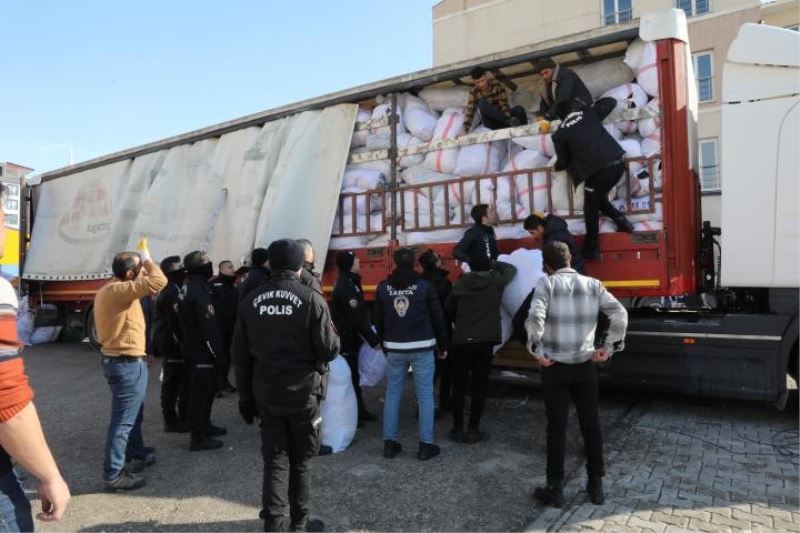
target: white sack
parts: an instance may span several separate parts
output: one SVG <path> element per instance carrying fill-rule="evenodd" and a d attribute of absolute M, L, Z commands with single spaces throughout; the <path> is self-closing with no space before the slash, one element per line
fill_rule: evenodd
<path fill-rule="evenodd" d="M 371 120 L 378 121 L 384 118 L 388 118 L 391 112 L 391 105 L 389 101 L 378 105 L 372 110 Z M 399 99 L 397 111 L 398 116 L 397 131 L 398 133 L 406 131 L 403 120 L 402 103 Z M 390 130 L 390 126 L 383 126 L 370 128 L 370 133 L 388 133 Z"/>
<path fill-rule="evenodd" d="M 595 62 L 573 67 L 574 71 L 584 83 L 594 99 L 596 99 L 605 92 L 619 85 L 633 81 L 635 76 L 631 68 L 620 58 L 611 58 Z"/>
<path fill-rule="evenodd" d="M 423 100 L 410 94 L 404 95 L 403 116 L 404 124 L 407 130 L 414 136 L 423 141 L 428 141 L 432 138 L 437 122 L 437 115 L 429 109 L 428 104 Z"/>
<path fill-rule="evenodd" d="M 339 212 L 336 212 L 332 227 L 332 235 L 368 232 L 379 232 L 383 230 L 382 217 L 382 213 L 374 213 L 369 216 L 369 229 L 367 226 L 367 215 L 362 214 L 358 214 L 354 217 L 352 213 L 345 213 L 340 217 Z M 342 227 L 340 229 L 340 218 L 341 218 Z"/>
<path fill-rule="evenodd" d="M 401 172 L 401 178 L 403 182 L 409 185 L 417 185 L 429 183 L 434 183 L 454 179 L 453 175 L 436 172 L 429 169 L 421 165 L 413 165 L 415 166 L 410 166 Z"/>
<path fill-rule="evenodd" d="M 548 166 L 548 158 L 533 150 L 523 150 L 510 159 L 502 171 L 509 172 L 542 168 Z M 534 210 L 545 211 L 547 203 L 547 172 L 536 172 L 532 175 L 534 203 Z M 514 176 L 515 196 L 516 202 L 524 207 L 530 207 L 530 197 L 527 174 L 523 173 Z M 511 180 L 509 175 L 498 176 L 497 185 L 498 201 L 508 201 L 511 196 Z"/>
<path fill-rule="evenodd" d="M 644 138 L 654 135 L 658 135 L 658 139 L 660 139 L 660 117 L 655 117 L 653 118 L 647 118 L 639 120 L 638 126 L 639 134 Z M 657 98 L 653 98 L 645 107 L 646 110 L 657 112 L 660 108 L 660 100 Z"/>
<path fill-rule="evenodd" d="M 412 154 L 398 157 L 397 164 L 402 167 L 409 167 L 419 165 L 423 162 L 424 158 L 423 152 L 418 154 Z M 397 143 L 398 149 L 407 148 L 421 144 L 421 140 L 418 138 L 408 133 L 400 133 L 397 137 Z"/>
<path fill-rule="evenodd" d="M 384 130 L 384 128 L 379 128 L 379 130 L 374 133 L 369 133 L 366 137 L 366 146 L 369 151 L 385 150 L 391 146 L 391 136 L 390 132 Z"/>
<path fill-rule="evenodd" d="M 498 260 L 514 265 L 517 269 L 516 275 L 503 291 L 501 304 L 504 311 L 513 317 L 525 299 L 541 277 L 545 275 L 542 269 L 543 262 L 541 250 L 535 249 L 530 250 L 522 248 L 513 251 L 510 255 L 504 254 L 499 256 Z"/>
<path fill-rule="evenodd" d="M 463 228 L 456 228 L 452 229 L 448 229 L 429 231 L 408 232 L 402 235 L 401 243 L 409 246 L 430 244 L 435 243 L 454 243 L 460 241 L 465 231 Z"/>
<path fill-rule="evenodd" d="M 465 108 L 468 102 L 470 88 L 465 86 L 456 86 L 452 87 L 429 87 L 422 89 L 419 93 L 419 97 L 427 103 L 432 111 L 443 111 L 449 108 Z"/>
<path fill-rule="evenodd" d="M 613 97 L 617 102 L 616 110 L 622 110 L 637 108 L 642 108 L 647 105 L 648 97 L 644 90 L 637 83 L 626 83 L 610 90 L 603 94 L 602 97 Z M 618 129 L 624 133 L 634 133 L 638 127 L 638 121 L 619 121 L 614 123 Z"/>
<path fill-rule="evenodd" d="M 347 166 L 351 169 L 369 169 L 378 170 L 384 176 L 386 181 L 389 181 L 391 173 L 391 165 L 389 159 L 383 159 L 381 160 L 367 161 L 359 163 L 354 163 Z"/>
<path fill-rule="evenodd" d="M 359 188 L 365 190 L 373 190 L 381 187 L 385 184 L 384 175 L 378 170 L 352 165 L 348 165 L 345 169 L 342 185 L 342 189 Z"/>
<path fill-rule="evenodd" d="M 433 202 L 433 210 L 431 210 L 431 203 L 430 198 L 421 190 L 414 189 L 403 191 L 404 221 L 406 229 L 411 230 L 428 228 L 439 225 L 444 225 L 448 222 L 450 215 L 445 210 L 443 203 L 439 202 Z"/>
<path fill-rule="evenodd" d="M 616 191 L 615 196 L 619 199 L 626 199 L 628 194 L 628 189 L 626 183 L 626 177 L 630 186 L 630 191 L 632 196 L 639 196 L 641 193 L 641 186 L 637 175 L 642 168 L 642 164 L 638 162 L 626 162 L 626 171 L 615 188 Z M 641 147 L 639 141 L 633 138 L 625 138 L 617 142 L 625 151 L 625 158 L 636 158 L 641 157 Z"/>
<path fill-rule="evenodd" d="M 549 157 L 555 156 L 555 149 L 552 140 L 552 136 L 549 132 L 548 134 L 542 134 L 513 138 L 512 142 L 530 150 L 536 151 Z"/>
<path fill-rule="evenodd" d="M 334 453 L 341 452 L 349 446 L 355 435 L 357 427 L 358 407 L 354 389 L 352 385 L 350 370 L 348 364 L 341 356 L 337 356 L 330 364 L 326 396 L 320 407 L 321 419 L 322 417 L 320 439 L 322 444 L 331 447 Z"/>
<path fill-rule="evenodd" d="M 626 53 L 624 61 L 633 71 L 637 81 L 648 95 L 655 97 L 659 96 L 657 61 L 656 47 L 654 42 L 644 42 L 637 38 L 629 47 Z"/>
<path fill-rule="evenodd" d="M 342 211 L 345 215 L 350 215 L 355 210 L 358 215 L 365 215 L 368 213 L 375 213 L 380 212 L 383 206 L 383 194 L 360 194 L 356 196 L 345 196 L 340 198 L 340 203 Z M 357 187 L 342 189 L 341 193 L 345 194 L 352 193 L 365 193 L 365 189 Z"/>
<path fill-rule="evenodd" d="M 501 143 L 495 142 L 488 142 L 486 143 L 474 144 L 462 147 L 459 152 L 453 173 L 458 176 L 481 176 L 497 172 L 500 168 L 500 162 L 504 151 Z M 485 127 L 480 126 L 471 133 L 477 134 L 492 131 Z"/>
<path fill-rule="evenodd" d="M 463 114 L 460 110 L 454 109 L 446 109 L 438 120 L 433 136 L 432 140 L 450 139 L 454 139 L 463 134 Z M 452 173 L 455 168 L 459 151 L 458 147 L 453 149 L 440 150 L 427 153 L 425 157 L 424 164 L 427 168 L 439 172 Z"/>
<path fill-rule="evenodd" d="M 498 240 L 517 239 L 529 237 L 529 234 L 524 229 L 520 223 L 515 224 L 502 224 L 495 227 L 495 235 Z"/>

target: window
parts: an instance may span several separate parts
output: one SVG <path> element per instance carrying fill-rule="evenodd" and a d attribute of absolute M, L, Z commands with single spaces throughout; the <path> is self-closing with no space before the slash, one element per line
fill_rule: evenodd
<path fill-rule="evenodd" d="M 14 184 L 6 184 L 8 192 L 9 197 L 18 197 L 19 195 L 19 186 Z"/>
<path fill-rule="evenodd" d="M 18 211 L 19 207 L 19 203 L 18 200 L 14 199 L 7 199 L 5 202 L 5 209 L 9 211 Z"/>
<path fill-rule="evenodd" d="M 14 214 L 9 214 L 5 216 L 5 225 L 8 226 L 16 226 L 18 223 L 18 215 Z"/>
<path fill-rule="evenodd" d="M 714 99 L 713 83 L 714 79 L 713 66 L 713 53 L 707 52 L 694 54 L 693 58 L 698 94 L 699 102 L 708 102 Z"/>
<path fill-rule="evenodd" d="M 701 189 L 704 191 L 716 191 L 720 190 L 720 181 L 717 152 L 718 139 L 703 139 L 699 141 L 699 171 L 701 183 Z"/>
<path fill-rule="evenodd" d="M 710 12 L 710 0 L 676 0 L 676 8 L 683 9 L 687 17 L 698 15 Z"/>
<path fill-rule="evenodd" d="M 632 20 L 632 0 L 602 0 L 603 18 L 604 25 L 609 25 L 628 21 Z"/>

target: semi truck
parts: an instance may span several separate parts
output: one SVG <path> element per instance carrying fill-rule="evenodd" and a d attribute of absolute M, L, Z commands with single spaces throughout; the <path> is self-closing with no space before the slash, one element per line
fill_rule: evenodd
<path fill-rule="evenodd" d="M 788 376 L 798 379 L 798 295 L 800 260 L 798 226 L 798 108 L 800 48 L 796 31 L 745 23 L 731 47 L 723 77 L 722 228 L 717 228 L 702 219 L 696 148 L 697 99 L 685 14 L 673 9 L 633 21 L 388 79 L 259 113 L 37 175 L 25 189 L 23 268 L 24 289 L 32 306 L 55 308 L 57 322 L 81 320 L 91 342 L 95 342 L 92 308 L 94 295 L 110 276 L 110 258 L 147 234 L 156 258 L 205 248 L 213 259 L 245 262 L 250 250 L 280 237 L 309 238 L 316 248 L 326 294 L 330 294 L 337 275 L 331 245 L 355 236 L 366 298 L 372 300 L 376 286 L 393 269 L 392 252 L 403 244 L 437 251 L 454 280 L 461 269 L 452 255 L 453 243 L 438 238 L 442 230 L 458 231 L 471 224 L 462 200 L 466 188 L 474 191 L 474 201 L 494 204 L 504 228 L 517 226 L 542 198 L 534 196 L 536 174 L 546 176 L 545 206 L 553 213 L 557 176 L 551 166 L 458 177 L 440 183 L 411 184 L 401 181 L 399 163 L 403 157 L 541 135 L 541 122 L 403 146 L 399 144 L 400 97 L 429 88 L 463 87 L 475 65 L 489 70 L 511 90 L 539 83 L 534 64 L 547 56 L 575 69 L 625 55 L 633 42 L 651 43 L 655 54 L 651 68 L 657 72 L 658 106 L 614 110 L 608 122 L 656 118 L 660 127 L 660 153 L 626 158 L 626 166 L 646 169 L 648 203 L 634 207 L 629 184 L 625 209 L 630 213 L 659 213 L 660 222 L 629 234 L 611 231 L 600 236 L 601 258 L 585 263 L 588 274 L 601 280 L 628 308 L 630 321 L 625 350 L 602 369 L 603 380 L 625 387 L 786 403 Z M 496 376 L 511 381 L 536 382 L 536 362 L 512 340 L 495 357 Z M 371 161 L 387 162 L 386 183 L 373 191 L 340 192 L 346 166 Z M 351 140 L 359 131 L 388 130 L 388 148 L 350 151 Z M 542 245 L 516 233 L 502 232 L 498 243 L 501 253 Z M 358 122 L 359 110 L 374 109 L 380 102 L 389 107 L 385 117 Z M 570 186 L 567 211 L 558 213 L 572 221 L 583 217 Z M 354 214 L 359 204 L 367 204 L 365 226 L 343 216 L 349 203 Z M 432 199 L 439 190 L 451 216 L 435 219 Z M 497 191 L 504 182 L 522 205 L 505 206 Z"/>

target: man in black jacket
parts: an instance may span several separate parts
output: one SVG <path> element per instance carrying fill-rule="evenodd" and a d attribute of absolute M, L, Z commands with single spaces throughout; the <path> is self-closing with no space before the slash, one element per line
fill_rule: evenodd
<path fill-rule="evenodd" d="M 212 294 L 222 342 L 220 358 L 218 362 L 219 381 L 218 386 L 219 398 L 223 392 L 235 392 L 235 387 L 229 382 L 230 358 L 230 350 L 238 305 L 238 289 L 236 285 L 236 275 L 233 263 L 227 259 L 218 263 L 218 276 L 211 281 Z"/>
<path fill-rule="evenodd" d="M 535 69 L 545 83 L 544 89 L 541 93 L 541 102 L 539 114 L 549 121 L 558 118 L 564 118 L 557 115 L 557 111 L 560 106 L 567 104 L 571 106 L 578 102 L 586 106 L 592 105 L 593 99 L 590 92 L 580 78 L 573 70 L 557 64 L 550 58 L 544 58 L 537 63 Z"/>
<path fill-rule="evenodd" d="M 213 266 L 207 255 L 200 251 L 194 251 L 184 256 L 184 267 L 188 274 L 179 297 L 178 311 L 183 337 L 182 350 L 191 368 L 191 376 L 189 408 L 189 419 L 191 431 L 190 451 L 197 451 L 217 449 L 223 445 L 223 441 L 212 438 L 224 435 L 228 432 L 224 428 L 213 425 L 210 420 L 212 408 L 217 389 L 217 361 L 221 350 L 218 325 L 209 282 L 213 274 Z"/>
<path fill-rule="evenodd" d="M 513 265 L 501 262 L 494 262 L 488 265 L 480 261 L 470 264 L 471 272 L 464 274 L 456 283 L 446 302 L 445 309 L 449 315 L 455 317 L 455 325 L 452 343 L 454 355 L 453 366 L 454 375 L 452 405 L 454 425 L 449 437 L 456 442 L 476 443 L 488 439 L 489 435 L 480 431 L 480 422 L 485 401 L 494 346 L 502 342 L 500 306 L 503 291 L 517 273 Z M 468 431 L 464 434 L 464 399 L 470 369 L 472 373 L 470 413 Z"/>
<path fill-rule="evenodd" d="M 427 460 L 440 454 L 440 449 L 434 442 L 434 372 L 437 346 L 442 358 L 446 358 L 448 341 L 444 315 L 438 297 L 432 284 L 414 272 L 414 251 L 410 248 L 400 248 L 393 254 L 396 268 L 387 279 L 377 286 L 374 312 L 374 321 L 388 360 L 383 424 L 384 442 L 384 457 L 392 458 L 403 449 L 398 441 L 399 429 L 399 412 L 409 366 L 413 371 L 419 414 L 419 438 L 418 459 Z"/>
<path fill-rule="evenodd" d="M 301 282 L 321 294 L 323 295 L 320 274 L 314 271 L 315 253 L 311 241 L 304 239 L 298 239 L 297 241 L 303 249 L 304 253 L 304 265 L 301 274 Z"/>
<path fill-rule="evenodd" d="M 429 249 L 419 257 L 419 262 L 423 269 L 422 277 L 432 284 L 443 309 L 447 298 L 452 290 L 452 283 L 448 278 L 449 272 L 442 268 L 441 260 L 434 250 Z M 437 358 L 434 378 L 434 382 L 439 381 L 439 405 L 435 412 L 435 419 L 439 418 L 446 412 L 450 412 L 450 406 L 452 383 L 452 367 L 451 363 L 453 359 L 452 354 L 446 358 Z M 452 338 L 452 317 L 445 315 L 448 341 Z"/>
<path fill-rule="evenodd" d="M 572 268 L 579 273 L 584 274 L 584 269 L 583 260 L 579 250 L 565 220 L 557 215 L 535 212 L 524 219 L 523 228 L 535 239 L 540 241 L 542 247 L 549 242 L 562 242 L 568 246 L 572 259 Z"/>
<path fill-rule="evenodd" d="M 247 274 L 239 286 L 238 292 L 240 301 L 251 291 L 267 282 L 269 278 L 270 274 L 268 266 L 268 251 L 263 248 L 255 248 L 251 254 L 251 263 Z"/>
<path fill-rule="evenodd" d="M 492 226 L 496 221 L 496 212 L 486 204 L 480 204 L 473 207 L 471 211 L 471 216 L 475 222 L 473 226 L 468 229 L 453 251 L 453 255 L 456 259 L 469 264 L 477 262 L 483 265 L 483 270 L 487 270 L 489 264 L 497 259 L 498 253 L 495 233 Z"/>
<path fill-rule="evenodd" d="M 633 225 L 609 201 L 608 196 L 611 189 L 619 182 L 625 171 L 624 150 L 602 125 L 602 118 L 598 112 L 599 107 L 571 106 L 565 102 L 559 109 L 559 114 L 564 117 L 560 127 L 552 136 L 557 158 L 555 165 L 557 171 L 568 170 L 574 186 L 584 183 L 584 216 L 586 227 L 586 238 L 583 251 L 583 259 L 596 259 L 600 256 L 598 243 L 599 223 L 599 213 L 601 212 L 613 220 L 619 231 L 633 232 Z"/>
<path fill-rule="evenodd" d="M 157 352 L 163 359 L 163 376 L 161 388 L 161 404 L 164 421 L 164 431 L 168 433 L 185 433 L 189 432 L 188 411 L 190 380 L 190 365 L 184 361 L 181 349 L 183 337 L 178 314 L 178 304 L 185 274 L 179 256 L 170 256 L 161 261 L 161 268 L 168 280 L 167 286 L 160 292 L 156 301 L 153 335 L 153 343 Z"/>
<path fill-rule="evenodd" d="M 322 375 L 340 350 L 340 341 L 332 325 L 327 303 L 321 295 L 301 283 L 299 277 L 303 262 L 303 249 L 293 239 L 280 239 L 269 246 L 270 261 L 273 275 L 267 284 L 250 293 L 240 305 L 232 349 L 237 385 L 240 397 L 239 411 L 246 423 L 252 424 L 256 415 L 262 419 L 261 435 L 264 470 L 261 517 L 264 521 L 265 531 L 305 531 L 313 527 L 309 522 L 310 476 L 309 461 L 319 451 L 320 411 L 320 398 L 323 394 Z M 321 524 L 316 523 L 312 529 L 322 531 Z M 286 523 L 288 502 L 290 523 Z"/>
<path fill-rule="evenodd" d="M 364 340 L 372 347 L 378 346 L 379 340 L 372 328 L 368 315 L 361 286 L 360 267 L 359 260 L 353 252 L 347 251 L 337 253 L 336 263 L 340 272 L 334 287 L 331 305 L 331 310 L 334 324 L 341 338 L 341 354 L 348 363 L 351 371 L 351 376 L 358 403 L 358 412 L 359 428 L 366 421 L 373 421 L 378 418 L 366 409 L 362 395 L 358 363 L 359 350 Z"/>

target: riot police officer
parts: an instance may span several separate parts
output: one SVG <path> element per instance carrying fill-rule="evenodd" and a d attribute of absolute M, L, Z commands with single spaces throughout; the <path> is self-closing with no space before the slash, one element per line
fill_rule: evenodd
<path fill-rule="evenodd" d="M 220 357 L 218 361 L 219 382 L 218 387 L 219 392 L 235 392 L 235 388 L 230 382 L 228 377 L 230 368 L 230 350 L 238 305 L 238 292 L 235 284 L 236 274 L 233 263 L 227 259 L 218 264 L 218 275 L 211 282 L 212 295 L 222 342 Z"/>
<path fill-rule="evenodd" d="M 282 239 L 270 244 L 269 253 L 272 274 L 268 283 L 251 292 L 240 304 L 232 349 L 232 355 L 240 401 L 240 412 L 246 423 L 252 424 L 256 415 L 262 418 L 261 438 L 264 470 L 261 518 L 267 531 L 303 531 L 312 526 L 308 523 L 310 487 L 309 460 L 319 451 L 320 399 L 322 392 L 322 377 L 327 368 L 327 363 L 335 358 L 340 348 L 339 339 L 332 325 L 327 304 L 320 294 L 301 283 L 300 272 L 303 265 L 303 250 L 293 239 Z M 290 521 L 287 525 L 287 493 Z M 321 530 L 319 523 L 313 528 Z"/>
<path fill-rule="evenodd" d="M 358 423 L 361 428 L 364 421 L 376 421 L 376 416 L 367 410 L 364 403 L 361 390 L 358 363 L 359 350 L 362 343 L 362 339 L 374 347 L 379 344 L 379 340 L 372 328 L 365 304 L 361 283 L 360 268 L 359 260 L 352 251 L 342 251 L 337 254 L 336 261 L 339 273 L 333 292 L 332 305 L 331 310 L 335 326 L 341 337 L 342 355 L 347 361 L 350 368 L 352 381 L 358 402 Z"/>
<path fill-rule="evenodd" d="M 263 248 L 255 248 L 251 254 L 250 267 L 246 275 L 240 284 L 238 290 L 240 302 L 252 290 L 264 284 L 269 280 L 270 272 L 268 265 L 268 250 Z"/>
<path fill-rule="evenodd" d="M 189 432 L 188 411 L 190 376 L 189 365 L 184 363 L 181 347 L 183 337 L 177 310 L 184 276 L 181 258 L 176 255 L 163 259 L 160 265 L 168 280 L 167 286 L 159 293 L 156 303 L 153 330 L 153 343 L 157 353 L 163 358 L 163 376 L 161 390 L 161 404 L 164 421 L 164 431 L 168 433 L 185 433 Z"/>
<path fill-rule="evenodd" d="M 222 446 L 223 442 L 214 438 L 224 435 L 228 432 L 224 428 L 213 425 L 210 420 L 211 411 L 217 388 L 217 358 L 220 351 L 219 331 L 209 281 L 213 274 L 213 266 L 207 255 L 200 251 L 194 251 L 184 256 L 184 265 L 187 275 L 179 300 L 178 310 L 183 336 L 182 349 L 191 371 L 189 410 L 189 418 L 191 433 L 190 450 L 195 451 L 216 449 Z"/>

